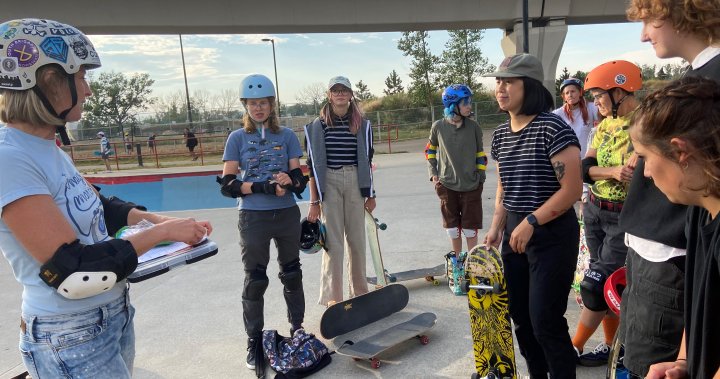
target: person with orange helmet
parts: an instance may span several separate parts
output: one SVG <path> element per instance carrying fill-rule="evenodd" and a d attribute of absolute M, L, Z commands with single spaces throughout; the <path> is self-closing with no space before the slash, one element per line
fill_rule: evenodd
<path fill-rule="evenodd" d="M 572 342 L 578 353 L 578 364 L 585 366 L 599 366 L 607 363 L 611 344 L 619 324 L 618 316 L 609 312 L 603 293 L 603 286 L 608 276 L 624 265 L 627 251 L 624 241 L 624 233 L 619 226 L 619 217 L 627 192 L 627 184 L 631 179 L 633 171 L 630 165 L 635 159 L 627 130 L 632 113 L 638 104 L 633 94 L 642 87 L 641 70 L 634 63 L 618 60 L 604 63 L 588 73 L 584 86 L 592 95 L 599 112 L 606 118 L 599 124 L 583 161 L 583 181 L 590 184 L 589 200 L 583 209 L 585 234 L 590 254 L 590 265 L 580 285 L 584 307 Z M 588 353 L 582 354 L 584 346 L 602 321 L 606 340 Z"/>

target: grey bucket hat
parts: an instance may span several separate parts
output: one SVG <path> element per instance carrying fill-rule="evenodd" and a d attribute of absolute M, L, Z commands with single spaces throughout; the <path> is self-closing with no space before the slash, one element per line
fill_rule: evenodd
<path fill-rule="evenodd" d="M 518 77 L 528 77 L 541 82 L 544 80 L 544 71 L 541 63 L 539 59 L 532 55 L 523 53 L 507 57 L 504 59 L 496 71 L 482 76 L 487 77 L 495 77 L 499 78 Z"/>
<path fill-rule="evenodd" d="M 341 76 L 335 76 L 329 80 L 328 86 L 328 90 L 332 88 L 335 84 L 340 84 L 346 87 L 351 90 L 352 90 L 352 86 L 349 79 L 347 77 Z"/>

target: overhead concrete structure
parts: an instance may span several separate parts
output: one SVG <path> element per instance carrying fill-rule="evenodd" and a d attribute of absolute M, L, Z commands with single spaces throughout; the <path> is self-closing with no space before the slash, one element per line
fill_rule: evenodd
<path fill-rule="evenodd" d="M 476 28 L 497 28 L 512 30 L 516 21 L 522 18 L 522 0 L 367 0 L 359 1 L 303 0 L 250 1 L 246 0 L 133 0 L 111 1 L 82 0 L 64 1 L 50 0 L 16 1 L 3 1 L 0 17 L 5 20 L 25 17 L 48 18 L 71 24 L 90 34 L 248 34 L 253 33 L 374 32 Z M 625 22 L 625 0 L 529 0 L 529 18 L 541 24 L 560 17 L 569 25 L 579 24 Z"/>
<path fill-rule="evenodd" d="M 362 1 L 298 0 L 255 1 L 241 0 L 127 0 L 117 1 L 75 0 L 70 2 L 53 0 L 13 1 L 3 1 L 1 16 L 3 20 L 28 17 L 47 18 L 71 24 L 89 34 L 235 34 L 378 32 L 477 28 L 481 29 L 500 28 L 507 33 L 501 44 L 506 55 L 522 52 L 522 0 L 366 0 Z M 554 78 L 558 59 L 569 25 L 625 22 L 626 0 L 529 0 L 530 38 L 530 52 L 542 60 L 547 78 Z M 545 86 L 553 88 L 552 80 L 548 79 Z"/>

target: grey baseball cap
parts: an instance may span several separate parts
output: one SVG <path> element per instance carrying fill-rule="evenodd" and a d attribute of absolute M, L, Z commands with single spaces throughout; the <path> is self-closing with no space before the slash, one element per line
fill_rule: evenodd
<path fill-rule="evenodd" d="M 485 77 L 509 78 L 510 77 L 528 77 L 536 80 L 542 82 L 544 78 L 544 71 L 540 60 L 534 56 L 529 54 L 524 53 L 506 57 L 495 72 L 483 75 Z"/>
<path fill-rule="evenodd" d="M 347 77 L 341 76 L 336 76 L 332 78 L 331 78 L 328 84 L 328 89 L 331 89 L 334 85 L 339 84 L 340 84 L 352 90 L 352 86 L 349 79 Z"/>

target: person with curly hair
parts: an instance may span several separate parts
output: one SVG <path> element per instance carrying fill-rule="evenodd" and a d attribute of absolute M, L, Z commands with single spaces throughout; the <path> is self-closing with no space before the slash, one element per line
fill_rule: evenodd
<path fill-rule="evenodd" d="M 684 322 L 683 317 L 683 304 L 685 300 L 686 251 L 685 222 L 686 206 L 671 203 L 650 178 L 644 178 L 645 160 L 638 159 L 620 218 L 620 226 L 626 233 L 626 243 L 629 248 L 627 256 L 627 287 L 624 291 L 621 312 L 620 336 L 624 339 L 625 347 L 624 365 L 634 374 L 645 377 L 651 364 L 675 359 L 679 352 Z M 652 44 L 658 58 L 680 57 L 690 63 L 690 68 L 684 76 L 701 76 L 720 80 L 720 9 L 716 0 L 632 0 L 627 11 L 629 20 L 644 22 L 640 40 Z"/>
<path fill-rule="evenodd" d="M 644 160 L 644 175 L 652 180 L 672 203 L 689 205 L 686 222 L 688 244 L 687 248 L 685 292 L 685 324 L 678 354 L 665 362 L 652 364 L 646 378 L 720 378 L 720 327 L 716 321 L 720 306 L 715 295 L 720 289 L 720 181 L 720 127 L 720 87 L 717 82 L 705 78 L 685 77 L 648 96 L 637 110 L 634 116 L 630 133 L 636 151 Z"/>

